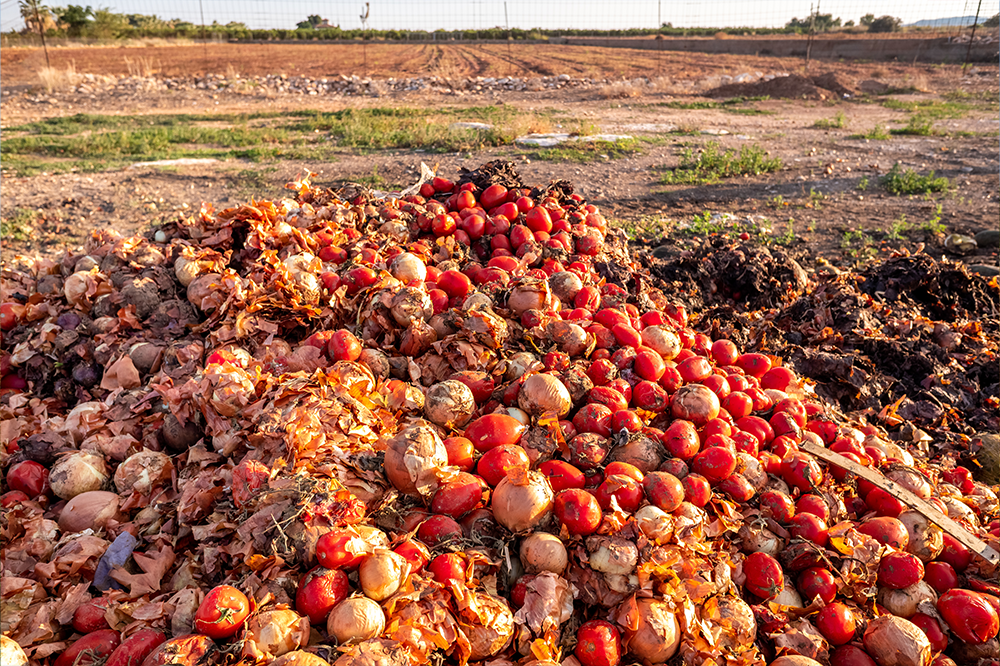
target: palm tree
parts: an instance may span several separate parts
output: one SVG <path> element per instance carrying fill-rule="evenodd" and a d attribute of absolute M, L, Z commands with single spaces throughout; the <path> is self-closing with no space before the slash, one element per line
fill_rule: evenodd
<path fill-rule="evenodd" d="M 26 28 L 37 31 L 40 35 L 46 60 L 46 66 L 51 67 L 45 39 L 45 32 L 50 27 L 49 24 L 53 23 L 50 10 L 47 6 L 41 4 L 41 0 L 19 0 L 19 5 L 20 13 L 25 22 Z"/>

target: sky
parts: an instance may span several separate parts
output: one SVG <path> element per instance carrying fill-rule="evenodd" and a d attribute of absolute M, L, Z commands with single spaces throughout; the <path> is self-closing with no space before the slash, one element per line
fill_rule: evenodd
<path fill-rule="evenodd" d="M 805 18 L 816 5 L 821 13 L 831 13 L 844 21 L 857 20 L 866 13 L 896 16 L 909 23 L 919 20 L 974 15 L 979 0 L 781 0 L 559 0 L 370 0 L 368 27 L 374 29 L 450 30 L 501 27 L 564 29 L 606 29 L 651 28 L 667 22 L 679 27 L 780 27 L 793 17 Z M 361 16 L 366 3 L 360 0 L 180 0 L 78 0 L 79 4 L 90 4 L 123 13 L 154 14 L 164 19 L 178 18 L 200 24 L 202 12 L 206 23 L 240 21 L 252 28 L 291 28 L 311 14 L 316 14 L 345 29 L 362 28 Z M 0 31 L 22 28 L 16 0 L 0 0 Z M 980 15 L 987 18 L 1000 11 L 1000 0 L 983 0 Z M 50 6 L 67 5 L 69 1 L 47 0 Z"/>

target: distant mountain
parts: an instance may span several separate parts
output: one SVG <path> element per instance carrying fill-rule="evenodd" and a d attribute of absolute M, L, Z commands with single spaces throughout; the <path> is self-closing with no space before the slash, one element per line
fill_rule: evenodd
<path fill-rule="evenodd" d="M 907 25 L 910 27 L 943 27 L 970 26 L 976 21 L 976 16 L 965 16 L 963 17 L 955 17 L 921 20 Z M 988 16 L 980 16 L 980 23 L 990 17 Z"/>

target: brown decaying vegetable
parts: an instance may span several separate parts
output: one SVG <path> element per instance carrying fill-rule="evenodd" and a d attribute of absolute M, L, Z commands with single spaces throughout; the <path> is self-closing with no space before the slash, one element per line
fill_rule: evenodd
<path fill-rule="evenodd" d="M 866 652 L 874 659 L 879 666 L 927 666 L 931 660 L 931 645 L 924 632 L 908 620 L 892 615 L 883 615 L 870 622 L 865 632 L 863 641 Z"/>
<path fill-rule="evenodd" d="M 310 625 L 308 618 L 301 616 L 289 609 L 274 609 L 260 612 L 250 618 L 247 622 L 242 654 L 257 661 L 269 661 L 288 652 L 304 647 L 309 643 Z"/>
<path fill-rule="evenodd" d="M 376 601 L 364 596 L 356 596 L 345 600 L 333 608 L 327 619 L 327 632 L 341 644 L 354 643 L 378 637 L 385 628 L 385 615 L 381 607 Z"/>
<path fill-rule="evenodd" d="M 509 476 L 501 481 L 494 492 L 492 500 L 492 508 L 497 522 L 512 532 L 520 532 L 537 526 L 551 512 L 554 496 L 549 480 L 540 472 L 532 470 L 525 473 L 524 478 L 520 478 L 515 481 Z"/>
<path fill-rule="evenodd" d="M 84 492 L 100 490 L 107 482 L 109 478 L 109 472 L 103 456 L 93 451 L 79 451 L 60 458 L 52 467 L 49 476 L 49 482 L 53 492 L 58 497 L 69 500 Z"/>
<path fill-rule="evenodd" d="M 107 521 L 117 516 L 120 498 L 118 494 L 106 491 L 87 491 L 76 496 L 67 503 L 62 510 L 59 517 L 59 527 L 64 532 L 80 532 L 86 529 L 92 529 L 97 530 L 103 528 Z"/>

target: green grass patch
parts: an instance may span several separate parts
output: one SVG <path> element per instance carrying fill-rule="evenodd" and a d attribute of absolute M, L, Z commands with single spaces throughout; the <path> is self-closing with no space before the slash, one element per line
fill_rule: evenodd
<path fill-rule="evenodd" d="M 767 151 L 755 144 L 741 147 L 739 152 L 732 150 L 722 150 L 718 142 L 709 142 L 696 155 L 689 147 L 682 152 L 680 164 L 677 168 L 667 171 L 660 179 L 661 184 L 704 184 L 717 182 L 722 179 L 738 176 L 757 175 L 779 170 L 783 165 L 781 158 L 769 157 Z"/>
<path fill-rule="evenodd" d="M 624 139 L 615 142 L 603 141 L 579 141 L 567 142 L 554 147 L 523 151 L 525 155 L 532 159 L 547 161 L 554 161 L 587 163 L 602 159 L 618 159 L 630 157 L 641 153 L 640 141 L 635 139 Z"/>
<path fill-rule="evenodd" d="M 832 118 L 820 119 L 814 122 L 812 127 L 818 129 L 843 129 L 846 125 L 846 117 L 843 112 L 839 112 Z"/>
<path fill-rule="evenodd" d="M 876 124 L 872 129 L 866 132 L 852 135 L 849 137 L 855 139 L 880 140 L 888 140 L 892 136 L 890 132 L 880 125 Z"/>
<path fill-rule="evenodd" d="M 937 134 L 934 128 L 934 119 L 930 117 L 920 114 L 916 114 L 910 117 L 906 125 L 902 128 L 894 129 L 890 132 L 894 135 L 931 136 Z"/>
<path fill-rule="evenodd" d="M 882 187 L 892 194 L 897 195 L 928 194 L 948 191 L 951 186 L 950 181 L 944 177 L 935 177 L 933 171 L 923 176 L 908 168 L 902 169 L 898 162 L 879 180 Z"/>
<path fill-rule="evenodd" d="M 659 103 L 655 106 L 664 106 L 670 108 L 684 110 L 705 110 L 714 109 L 740 115 L 776 115 L 775 111 L 764 110 L 742 106 L 753 102 L 770 100 L 770 96 L 736 97 L 720 101 L 701 100 L 689 102 L 673 101 Z"/>
<path fill-rule="evenodd" d="M 38 212 L 34 210 L 26 208 L 17 208 L 12 216 L 4 218 L 0 218 L 0 238 L 5 238 L 17 241 L 23 241 L 28 239 L 31 234 L 31 229 L 38 218 Z"/>
<path fill-rule="evenodd" d="M 884 107 L 919 114 L 935 120 L 950 118 L 963 118 L 972 107 L 965 103 L 950 101 L 945 102 L 932 100 L 911 101 L 888 99 L 881 102 Z"/>

